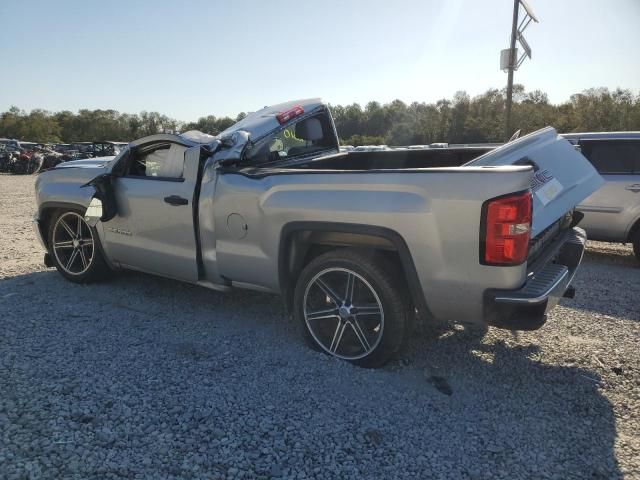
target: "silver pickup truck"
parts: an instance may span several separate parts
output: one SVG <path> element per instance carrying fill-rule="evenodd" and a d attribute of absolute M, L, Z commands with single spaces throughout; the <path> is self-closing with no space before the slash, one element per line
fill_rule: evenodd
<path fill-rule="evenodd" d="M 134 269 L 224 291 L 237 287 L 283 294 L 288 310 L 301 322 L 306 339 L 316 349 L 363 366 L 381 366 L 401 347 L 417 314 L 430 319 L 526 330 L 539 328 L 560 297 L 573 295 L 570 283 L 581 260 L 586 240 L 573 207 L 601 186 L 602 179 L 587 160 L 549 127 L 478 156 L 472 148 L 440 148 L 413 150 L 340 153 L 337 134 L 328 108 L 317 98 L 267 107 L 250 115 L 216 137 L 192 131 L 181 135 L 154 135 L 133 142 L 115 158 L 71 161 L 39 174 L 36 181 L 37 215 L 34 223 L 46 249 L 45 262 L 73 282 L 93 282 L 118 269 Z"/>

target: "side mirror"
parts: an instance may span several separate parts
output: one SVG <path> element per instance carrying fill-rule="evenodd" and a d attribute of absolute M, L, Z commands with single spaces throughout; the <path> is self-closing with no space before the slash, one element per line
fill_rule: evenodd
<path fill-rule="evenodd" d="M 101 174 L 85 184 L 81 187 L 93 187 L 95 191 L 94 195 L 85 214 L 85 219 L 91 226 L 95 226 L 98 220 L 106 222 L 112 219 L 117 213 L 117 206 L 112 184 L 112 176 L 109 174 Z M 92 219 L 97 218 L 96 221 Z"/>
<path fill-rule="evenodd" d="M 103 215 L 103 208 L 102 201 L 94 196 L 91 201 L 85 213 L 84 218 L 88 225 L 94 228 Z"/>

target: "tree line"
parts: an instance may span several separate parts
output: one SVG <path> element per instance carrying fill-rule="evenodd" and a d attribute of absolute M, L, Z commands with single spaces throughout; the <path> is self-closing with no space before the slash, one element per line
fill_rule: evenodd
<path fill-rule="evenodd" d="M 456 143 L 475 143 L 500 142 L 504 140 L 505 90 L 491 89 L 473 98 L 463 91 L 456 93 L 452 99 L 444 99 L 434 103 L 423 103 L 415 102 L 408 105 L 398 100 L 382 105 L 377 102 L 370 102 L 363 108 L 357 104 L 333 107 L 332 111 L 338 131 L 344 143 L 353 145 L 370 144 L 405 145 L 441 142 Z M 563 133 L 587 131 L 617 131 L 640 130 L 640 95 L 628 90 L 618 89 L 611 91 L 606 88 L 593 88 L 571 96 L 568 101 L 555 105 L 550 103 L 547 94 L 539 90 L 526 92 L 522 85 L 515 85 L 512 109 L 512 128 L 514 132 L 519 129 L 525 134 L 549 125 Z"/>
<path fill-rule="evenodd" d="M 504 140 L 505 90 L 491 89 L 480 95 L 471 98 L 465 91 L 457 92 L 452 99 L 443 99 L 434 103 L 416 102 L 408 104 L 398 100 L 385 104 L 373 101 L 363 107 L 358 104 L 330 106 L 342 144 L 360 145 L 369 144 L 403 145 L 410 144 L 427 144 L 436 142 L 467 143 L 499 142 Z M 88 110 L 52 112 L 36 108 L 28 113 L 13 106 L 7 111 L 0 114 L 0 137 L 15 138 L 26 141 L 71 143 L 79 141 L 100 140 L 127 141 L 160 132 L 198 130 L 215 135 L 247 115 L 241 112 L 235 118 L 210 116 L 199 118 L 197 122 L 185 123 L 156 112 L 142 112 L 138 114 L 121 113 L 114 110 Z M 626 89 L 594 88 L 572 95 L 568 101 L 560 104 L 551 104 L 546 93 L 537 90 L 527 93 L 522 85 L 515 85 L 512 112 L 513 131 L 519 129 L 525 134 L 548 125 L 554 126 L 559 132 L 640 130 L 640 95 Z"/>
<path fill-rule="evenodd" d="M 70 111 L 50 112 L 40 109 L 35 109 L 28 113 L 16 107 L 11 107 L 8 111 L 0 114 L 0 137 L 45 143 L 51 142 L 68 143 L 83 141 L 129 141 L 156 133 L 197 130 L 215 135 L 242 118 L 244 113 L 240 114 L 234 119 L 227 117 L 217 118 L 212 115 L 200 118 L 197 122 L 185 123 L 156 112 L 142 112 L 138 114 L 121 113 L 115 110 L 94 110 L 82 109 L 75 113 Z"/>

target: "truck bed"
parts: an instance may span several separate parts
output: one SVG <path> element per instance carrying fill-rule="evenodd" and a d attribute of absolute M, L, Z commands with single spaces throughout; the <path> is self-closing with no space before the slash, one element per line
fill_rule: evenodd
<path fill-rule="evenodd" d="M 324 170 L 396 170 L 421 168 L 454 167 L 460 166 L 491 150 L 491 147 L 465 147 L 463 148 L 437 148 L 418 150 L 398 150 L 354 152 L 346 152 L 317 158 L 294 165 L 288 168 L 310 168 Z"/>

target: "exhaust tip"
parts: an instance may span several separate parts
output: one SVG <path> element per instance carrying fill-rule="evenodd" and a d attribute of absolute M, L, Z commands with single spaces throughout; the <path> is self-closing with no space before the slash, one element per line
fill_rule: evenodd
<path fill-rule="evenodd" d="M 575 297 L 575 293 L 576 293 L 575 287 L 571 286 L 569 286 L 566 290 L 563 295 L 564 298 L 568 298 L 572 299 Z"/>

